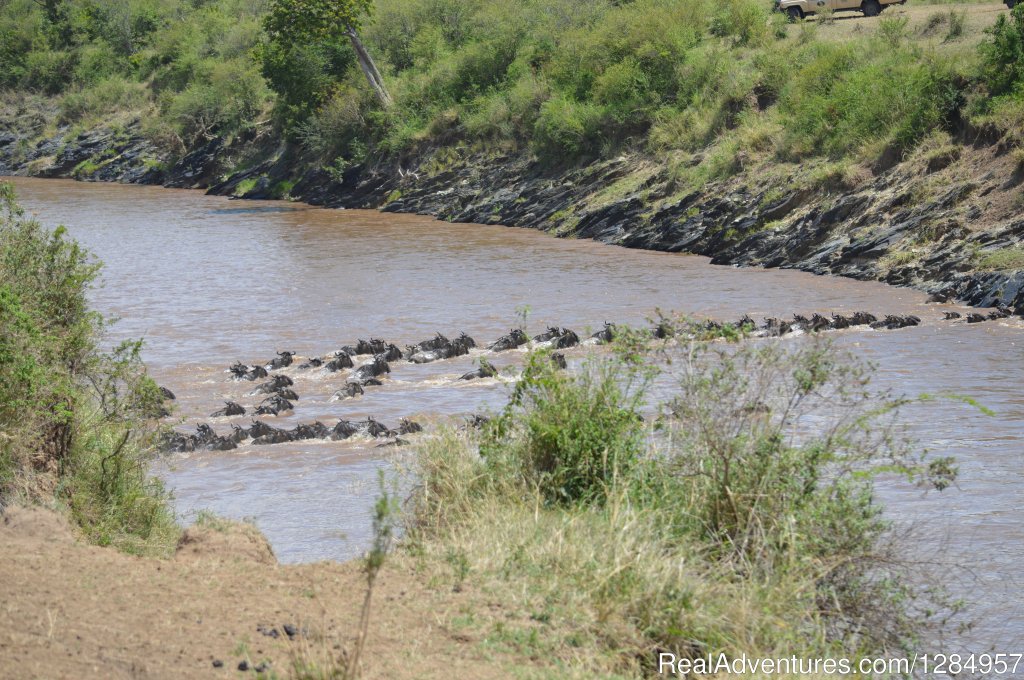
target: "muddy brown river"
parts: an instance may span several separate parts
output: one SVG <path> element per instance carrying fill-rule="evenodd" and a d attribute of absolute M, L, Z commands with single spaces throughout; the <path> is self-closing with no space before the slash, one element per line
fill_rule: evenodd
<path fill-rule="evenodd" d="M 205 421 L 222 433 L 250 418 L 206 418 L 228 398 L 249 406 L 260 400 L 246 394 L 255 385 L 230 381 L 224 369 L 233 362 L 266 363 L 280 349 L 319 357 L 362 338 L 382 337 L 403 347 L 439 332 L 451 337 L 464 330 L 483 345 L 507 331 L 527 307 L 529 333 L 539 333 L 549 324 L 594 331 L 605 322 L 642 323 L 658 308 L 729 320 L 746 313 L 754 316 L 864 311 L 919 315 L 924 321 L 919 327 L 893 331 L 847 330 L 830 336 L 878 366 L 877 384 L 907 395 L 950 392 L 969 395 L 995 412 L 989 417 L 956 402 L 940 400 L 909 409 L 905 414 L 920 445 L 937 455 L 955 455 L 962 471 L 957 488 L 939 494 L 883 485 L 879 492 L 891 516 L 914 529 L 914 551 L 948 577 L 955 593 L 969 602 L 975 626 L 957 637 L 957 645 L 978 651 L 1024 652 L 1024 368 L 1024 324 L 1018 319 L 973 325 L 941 321 L 942 311 L 959 307 L 926 305 L 924 293 L 797 272 L 712 266 L 702 257 L 631 250 L 586 241 L 560 240 L 531 230 L 440 222 L 426 217 L 321 209 L 281 202 L 235 201 L 188 191 L 15 178 L 21 203 L 47 225 L 63 224 L 104 262 L 103 285 L 93 294 L 97 308 L 120 318 L 114 336 L 146 338 L 145 358 L 155 378 L 176 392 L 183 430 Z M 378 469 L 394 454 L 370 441 L 306 442 L 265 446 L 244 445 L 233 451 L 171 454 L 156 465 L 186 520 L 199 509 L 256 521 L 284 562 L 351 558 L 364 548 Z M 423 422 L 500 407 L 509 387 L 500 380 L 457 381 L 458 375 L 475 367 L 476 354 L 422 366 L 396 361 L 389 381 L 354 400 L 330 402 L 346 375 L 286 368 L 301 398 L 293 415 L 267 419 L 277 426 L 371 416 L 392 426 L 407 415 Z M 569 352 L 570 363 L 588 352 L 578 348 Z"/>

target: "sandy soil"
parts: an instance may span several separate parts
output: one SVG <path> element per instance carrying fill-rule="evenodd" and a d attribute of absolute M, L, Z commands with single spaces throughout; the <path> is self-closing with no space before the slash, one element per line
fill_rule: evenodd
<path fill-rule="evenodd" d="M 267 671 L 262 677 L 290 677 L 297 661 L 322 663 L 352 643 L 365 590 L 358 564 L 278 565 L 263 536 L 244 524 L 189 530 L 172 560 L 139 558 L 79 542 L 61 516 L 46 510 L 10 508 L 0 519 L 0 676 L 7 678 L 192 678 L 241 677 L 237 666 L 244 661 L 252 668 L 265 662 Z M 456 612 L 481 605 L 472 594 L 428 589 L 412 575 L 385 570 L 378 581 L 363 669 L 366 678 L 509 678 L 512 661 L 500 652 L 484 651 L 463 633 L 454 633 L 445 624 Z M 298 632 L 292 638 L 283 627 L 287 624 Z"/>
<path fill-rule="evenodd" d="M 865 17 L 858 11 L 835 12 L 833 23 L 820 25 L 819 37 L 836 40 L 846 40 L 874 33 L 878 28 L 880 21 L 885 18 L 904 17 L 908 20 L 907 31 L 909 38 L 917 44 L 932 44 L 941 51 L 955 51 L 965 48 L 971 49 L 984 38 L 984 30 L 993 24 L 1000 13 L 1009 13 L 1004 3 L 964 3 L 954 2 L 937 4 L 888 5 L 879 17 Z M 961 36 L 948 40 L 948 16 L 950 12 L 964 13 L 964 30 Z M 790 26 L 791 36 L 799 30 L 799 26 Z M 816 17 L 809 17 L 808 22 L 817 22 Z"/>

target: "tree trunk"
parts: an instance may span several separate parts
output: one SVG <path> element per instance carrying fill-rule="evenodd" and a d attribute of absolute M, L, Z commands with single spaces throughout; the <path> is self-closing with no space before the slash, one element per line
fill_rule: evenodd
<path fill-rule="evenodd" d="M 367 51 L 353 28 L 348 28 L 346 32 L 356 53 L 359 64 L 382 106 L 386 108 L 390 107 L 393 101 L 384 83 L 383 79 L 372 58 Z"/>

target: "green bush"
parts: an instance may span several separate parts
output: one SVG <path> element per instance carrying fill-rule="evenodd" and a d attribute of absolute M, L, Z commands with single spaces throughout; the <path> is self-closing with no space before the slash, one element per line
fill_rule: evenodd
<path fill-rule="evenodd" d="M 130 81 L 120 76 L 114 76 L 98 82 L 84 89 L 67 93 L 60 101 L 61 120 L 69 122 L 73 122 L 92 117 L 96 118 L 119 111 L 138 109 L 147 102 L 144 86 Z"/>
<path fill-rule="evenodd" d="M 61 91 L 71 80 L 74 71 L 75 59 L 74 54 L 68 51 L 54 50 L 36 50 L 29 53 L 25 58 L 21 83 L 26 89 L 42 92 L 48 94 L 55 94 Z"/>
<path fill-rule="evenodd" d="M 643 124 L 651 108 L 657 105 L 657 94 L 651 91 L 650 80 L 634 59 L 628 58 L 620 62 L 612 65 L 594 80 L 593 93 L 595 103 L 605 107 L 611 118 L 620 125 L 628 124 L 639 125 Z"/>
<path fill-rule="evenodd" d="M 236 130 L 253 121 L 257 114 L 262 111 L 269 97 L 269 90 L 253 63 L 239 59 L 222 62 L 211 61 L 204 64 L 205 74 L 191 83 L 184 91 L 171 97 L 165 109 L 165 116 L 177 125 L 183 138 L 192 143 L 216 133 L 222 134 Z"/>
<path fill-rule="evenodd" d="M 97 276 L 99 265 L 60 228 L 52 232 L 26 217 L 15 203 L 13 189 L 0 182 L 0 506 L 13 501 L 34 502 L 56 500 L 67 505 L 82 528 L 94 540 L 136 552 L 166 551 L 172 547 L 177 532 L 164 490 L 147 475 L 146 453 L 155 431 L 152 418 L 160 408 L 160 392 L 146 374 L 139 358 L 140 343 L 127 343 L 108 354 L 97 349 L 105 321 L 88 307 L 87 295 Z"/>
<path fill-rule="evenodd" d="M 999 96 L 1019 92 L 1020 85 L 1024 80 L 1024 5 L 1017 5 L 1008 17 L 1002 14 L 998 17 L 994 26 L 988 31 L 992 39 L 982 43 L 980 47 L 982 58 L 982 78 L 992 95 Z"/>
<path fill-rule="evenodd" d="M 533 142 L 539 153 L 551 159 L 573 160 L 585 156 L 596 155 L 600 150 L 603 134 L 604 109 L 594 104 L 574 101 L 565 97 L 555 96 L 543 103 L 540 108 L 539 116 L 535 124 Z"/>
<path fill-rule="evenodd" d="M 525 488 L 537 488 L 549 502 L 593 502 L 602 499 L 617 478 L 628 475 L 637 464 L 644 447 L 645 428 L 639 410 L 642 404 L 643 391 L 629 365 L 615 362 L 592 362 L 580 375 L 571 375 L 556 369 L 548 353 L 536 353 L 531 356 L 504 413 L 493 423 L 481 445 L 481 453 L 490 465 L 507 470 L 520 477 Z"/>
<path fill-rule="evenodd" d="M 938 59 L 923 59 L 915 53 L 899 50 L 879 52 L 875 58 L 866 60 L 852 46 L 813 44 L 797 55 L 805 65 L 782 91 L 780 101 L 783 112 L 788 114 L 786 150 L 797 156 L 823 153 L 833 157 L 839 157 L 872 145 L 890 144 L 898 151 L 906 151 L 928 134 L 949 124 L 960 104 L 960 92 L 952 65 Z"/>
<path fill-rule="evenodd" d="M 365 103 L 359 92 L 352 87 L 339 91 L 315 114 L 305 122 L 297 125 L 296 132 L 304 147 L 324 159 L 332 160 L 340 156 L 362 162 L 366 149 L 363 141 L 366 135 L 366 122 L 362 114 L 361 108 Z"/>
<path fill-rule="evenodd" d="M 286 51 L 274 42 L 261 45 L 258 52 L 263 74 L 269 86 L 278 95 L 275 104 L 275 117 L 285 130 L 291 130 L 315 113 L 319 107 L 332 98 L 332 94 L 338 87 L 338 81 L 343 80 L 354 59 L 351 48 L 346 42 L 329 41 L 320 44 L 308 45 L 295 45 Z"/>

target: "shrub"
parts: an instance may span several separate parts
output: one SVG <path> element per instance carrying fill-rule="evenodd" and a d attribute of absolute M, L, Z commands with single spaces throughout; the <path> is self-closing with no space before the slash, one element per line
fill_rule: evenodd
<path fill-rule="evenodd" d="M 97 117 L 119 111 L 139 108 L 147 102 L 144 86 L 129 81 L 120 76 L 113 76 L 84 89 L 67 93 L 60 101 L 61 120 L 69 122 L 73 122 L 92 117 Z"/>
<path fill-rule="evenodd" d="M 785 142 L 787 151 L 798 156 L 824 152 L 833 157 L 838 157 L 869 145 L 889 142 L 898 151 L 906 151 L 926 135 L 949 124 L 961 102 L 955 76 L 949 63 L 936 59 L 923 59 L 897 50 L 884 53 L 873 60 L 866 60 L 849 46 L 812 45 L 801 55 L 808 66 L 795 76 L 783 91 L 780 103 L 784 112 L 790 115 Z"/>
<path fill-rule="evenodd" d="M 192 83 L 182 92 L 171 97 L 166 107 L 166 116 L 177 125 L 185 139 L 193 143 L 214 133 L 224 134 L 241 128 L 252 121 L 265 105 L 269 95 L 265 82 L 251 63 L 241 59 L 207 64 L 208 71 L 205 77 Z"/>
<path fill-rule="evenodd" d="M 909 19 L 904 16 L 895 16 L 891 17 L 883 17 L 879 20 L 878 31 L 879 37 L 885 44 L 894 49 L 899 47 L 909 35 L 908 30 Z"/>
<path fill-rule="evenodd" d="M 98 264 L 60 228 L 51 232 L 24 216 L 15 203 L 10 185 L 0 183 L 0 505 L 15 501 L 45 501 L 53 498 L 68 505 L 74 518 L 94 541 L 138 552 L 163 551 L 172 548 L 177 532 L 164 490 L 148 476 L 145 453 L 154 433 L 153 417 L 160 407 L 158 388 L 146 375 L 139 358 L 140 343 L 127 343 L 108 354 L 97 349 L 104 320 L 88 307 L 86 296 L 98 272 Z"/>
<path fill-rule="evenodd" d="M 365 122 L 361 110 L 364 100 L 354 88 L 347 88 L 338 91 L 318 112 L 307 121 L 297 126 L 296 133 L 303 146 L 324 159 L 333 159 L 339 156 L 354 157 L 360 162 L 367 149 L 362 141 L 366 137 Z"/>
<path fill-rule="evenodd" d="M 123 60 L 118 59 L 111 47 L 100 39 L 99 41 L 82 46 L 78 53 L 78 59 L 74 72 L 74 79 L 76 83 L 88 86 L 110 78 L 115 75 L 119 75 L 126 69 Z"/>
<path fill-rule="evenodd" d="M 948 14 L 949 27 L 943 42 L 950 42 L 958 39 L 963 36 L 965 28 L 966 18 L 966 12 L 950 10 Z"/>
<path fill-rule="evenodd" d="M 532 355 L 504 413 L 495 421 L 481 447 L 481 453 L 490 465 L 511 470 L 520 477 L 525 488 L 538 488 L 549 502 L 587 502 L 601 499 L 617 477 L 627 475 L 636 464 L 644 447 L 644 426 L 639 411 L 643 397 L 643 387 L 629 366 L 612 362 L 593 362 L 581 374 L 574 376 L 558 371 L 546 352 Z"/>
<path fill-rule="evenodd" d="M 269 86 L 278 95 L 275 104 L 275 116 L 280 124 L 287 130 L 293 129 L 308 118 L 331 97 L 337 85 L 354 62 L 351 46 L 335 41 L 325 41 L 318 44 L 292 46 L 286 50 L 276 43 L 262 44 L 257 52 L 263 74 Z"/>
<path fill-rule="evenodd" d="M 605 107 L 609 116 L 619 125 L 628 124 L 629 126 L 642 125 L 648 116 L 648 110 L 657 103 L 657 94 L 652 92 L 649 78 L 634 59 L 629 58 L 612 65 L 596 78 L 593 88 L 594 102 Z"/>
<path fill-rule="evenodd" d="M 73 73 L 75 57 L 71 52 L 55 50 L 37 50 L 29 53 L 25 58 L 21 83 L 26 88 L 49 94 L 59 93 L 70 81 Z"/>
<path fill-rule="evenodd" d="M 988 30 L 991 40 L 983 42 L 979 47 L 982 58 L 982 78 L 992 95 L 998 96 L 1015 92 L 1021 82 L 1024 82 L 1024 5 L 1017 5 L 1010 14 L 1009 18 L 1004 14 L 1000 14 L 994 26 Z"/>
<path fill-rule="evenodd" d="M 977 269 L 988 271 L 1003 271 L 1024 270 L 1024 247 L 1007 247 L 1004 248 L 980 252 L 976 258 L 974 264 Z"/>
<path fill-rule="evenodd" d="M 461 118 L 467 133 L 474 137 L 516 140 L 529 140 L 539 115 L 540 107 L 550 96 L 548 85 L 534 75 L 528 73 L 519 77 L 507 91 L 495 90 L 479 97 L 471 104 L 471 109 Z"/>
<path fill-rule="evenodd" d="M 578 102 L 557 95 L 543 103 L 540 109 L 540 114 L 534 127 L 534 144 L 539 152 L 550 159 L 560 158 L 571 160 L 598 153 L 602 140 L 604 110 L 600 107 L 592 103 Z"/>

